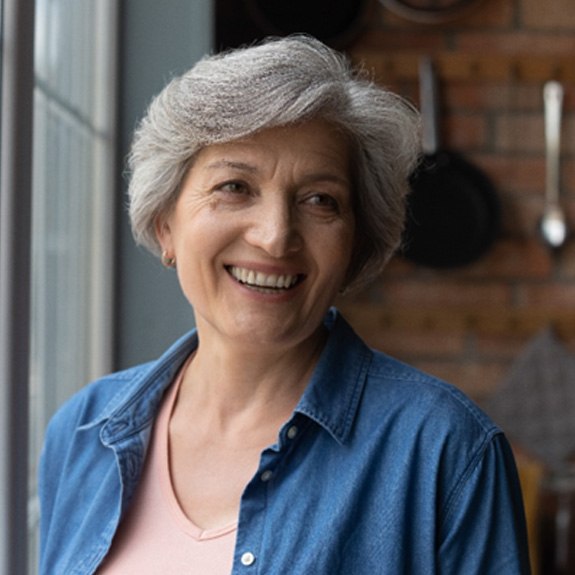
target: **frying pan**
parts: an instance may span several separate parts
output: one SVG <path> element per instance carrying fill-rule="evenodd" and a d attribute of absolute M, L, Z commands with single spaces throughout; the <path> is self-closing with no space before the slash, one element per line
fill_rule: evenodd
<path fill-rule="evenodd" d="M 380 0 L 383 6 L 398 15 L 412 21 L 427 24 L 438 24 L 452 20 L 461 15 L 474 6 L 480 3 L 483 0 Z"/>
<path fill-rule="evenodd" d="M 467 265 L 479 259 L 493 243 L 499 231 L 500 221 L 500 205 L 493 185 L 484 173 L 458 153 L 440 147 L 438 133 L 438 108 L 437 81 L 433 64 L 429 58 L 423 58 L 420 63 L 421 101 L 423 121 L 423 156 L 421 164 L 410 179 L 411 193 L 408 198 L 408 212 L 404 237 L 403 256 L 420 265 L 437 268 L 453 268 Z"/>
<path fill-rule="evenodd" d="M 330 46 L 341 49 L 347 45 L 356 37 L 364 21 L 368 0 L 243 0 L 249 15 L 259 30 L 265 35 L 277 35 L 282 36 L 294 33 L 307 33 L 317 38 Z"/>

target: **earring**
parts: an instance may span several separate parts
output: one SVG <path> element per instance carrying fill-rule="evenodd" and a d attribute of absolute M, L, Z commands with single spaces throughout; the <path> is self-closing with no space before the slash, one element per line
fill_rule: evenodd
<path fill-rule="evenodd" d="M 170 257 L 168 256 L 166 251 L 164 251 L 161 256 L 161 260 L 163 265 L 168 268 L 175 268 L 176 266 L 176 258 L 174 257 Z"/>

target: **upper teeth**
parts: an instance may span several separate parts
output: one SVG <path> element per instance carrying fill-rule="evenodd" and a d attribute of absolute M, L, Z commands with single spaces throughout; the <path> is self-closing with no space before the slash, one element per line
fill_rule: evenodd
<path fill-rule="evenodd" d="M 229 268 L 230 272 L 234 278 L 243 283 L 260 287 L 277 288 L 286 288 L 292 286 L 297 280 L 298 276 L 289 274 L 267 274 L 248 269 L 232 266 Z"/>

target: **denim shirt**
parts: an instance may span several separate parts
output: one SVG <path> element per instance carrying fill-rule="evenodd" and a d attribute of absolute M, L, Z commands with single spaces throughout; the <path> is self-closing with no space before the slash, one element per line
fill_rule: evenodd
<path fill-rule="evenodd" d="M 311 380 L 290 420 L 281 428 L 277 442 L 262 452 L 259 468 L 242 495 L 232 575 L 292 574 L 337 575 L 393 575 L 404 574 L 509 575 L 529 573 L 524 516 L 515 465 L 507 442 L 500 430 L 459 390 L 367 347 L 334 309 L 325 318 L 330 335 Z M 102 378 L 79 392 L 59 410 L 48 427 L 41 463 L 41 575 L 86 575 L 94 573 L 110 548 L 112 538 L 138 484 L 154 420 L 164 394 L 184 360 L 198 346 L 197 334 L 191 331 L 156 361 Z"/>

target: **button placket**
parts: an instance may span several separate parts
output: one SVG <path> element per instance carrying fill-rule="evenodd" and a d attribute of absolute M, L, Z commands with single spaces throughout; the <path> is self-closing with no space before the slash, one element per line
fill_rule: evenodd
<path fill-rule="evenodd" d="M 262 500 L 255 494 L 263 493 L 270 488 L 266 485 L 271 479 L 275 477 L 277 468 L 282 458 L 291 446 L 291 442 L 300 434 L 300 428 L 297 424 L 292 424 L 284 430 L 284 441 L 275 446 L 264 451 L 260 461 L 260 471 L 253 479 L 244 495 L 245 503 L 244 513 L 257 499 L 259 508 Z M 249 537 L 245 537 L 244 532 L 246 528 L 238 530 L 238 535 L 237 544 L 239 548 L 249 549 L 253 549 L 255 532 L 263 526 L 260 524 L 252 524 L 252 529 L 247 530 Z M 255 569 L 257 558 L 255 553 L 251 551 L 244 551 L 239 557 L 239 563 L 242 567 Z M 268 498 L 264 496 L 264 500 Z"/>

